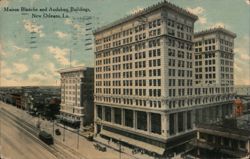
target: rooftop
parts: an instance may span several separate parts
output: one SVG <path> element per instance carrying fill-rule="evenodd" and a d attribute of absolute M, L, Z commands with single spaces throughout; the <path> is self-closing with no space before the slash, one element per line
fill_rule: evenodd
<path fill-rule="evenodd" d="M 21 89 L 19 90 L 24 89 L 53 89 L 60 88 L 60 86 L 46 85 L 48 86 L 2 86 L 1 85 L 0 90 L 3 89 Z"/>
<path fill-rule="evenodd" d="M 70 67 L 58 70 L 59 73 L 74 72 L 77 71 L 82 71 L 87 69 L 87 67 L 83 66 L 78 66 L 76 67 Z"/>
<path fill-rule="evenodd" d="M 205 129 L 214 131 L 221 132 L 228 134 L 232 134 L 242 136 L 249 138 L 250 138 L 250 131 L 247 120 L 237 119 L 238 120 L 232 119 L 228 119 L 222 124 L 200 124 L 196 127 L 199 129 Z"/>
<path fill-rule="evenodd" d="M 166 7 L 171 9 L 182 14 L 191 18 L 194 20 L 197 20 L 198 18 L 199 17 L 195 15 L 182 8 L 179 7 L 165 0 L 149 7 L 143 9 L 143 10 L 136 12 L 138 13 L 132 14 L 127 16 L 102 27 L 96 29 L 93 33 L 96 34 L 105 30 L 111 27 L 116 26 L 123 23 L 133 19 L 147 14 L 158 9 L 163 8 L 161 7 Z"/>
<path fill-rule="evenodd" d="M 204 35 L 213 33 L 218 32 L 222 32 L 231 36 L 234 38 L 236 38 L 237 35 L 234 33 L 226 29 L 221 27 L 216 27 L 218 28 L 213 28 L 209 29 L 194 33 L 194 37 L 196 37 Z"/>

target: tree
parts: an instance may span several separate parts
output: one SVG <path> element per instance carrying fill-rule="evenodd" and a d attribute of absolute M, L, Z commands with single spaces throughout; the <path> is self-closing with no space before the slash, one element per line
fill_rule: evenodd
<path fill-rule="evenodd" d="M 60 99 L 56 98 L 52 98 L 50 99 L 48 104 L 46 104 L 45 109 L 45 116 L 49 119 L 50 119 L 54 120 L 56 115 L 58 115 L 60 110 Z"/>

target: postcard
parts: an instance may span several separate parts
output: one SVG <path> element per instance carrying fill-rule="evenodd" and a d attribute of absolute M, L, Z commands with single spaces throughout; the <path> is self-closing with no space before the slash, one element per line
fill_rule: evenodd
<path fill-rule="evenodd" d="M 250 150 L 250 129 L 249 125 L 250 89 L 250 0 L 115 0 L 0 0 L 0 158 L 9 159 L 52 159 L 57 158 L 72 159 L 76 158 L 89 159 L 109 159 L 192 158 L 249 158 Z"/>

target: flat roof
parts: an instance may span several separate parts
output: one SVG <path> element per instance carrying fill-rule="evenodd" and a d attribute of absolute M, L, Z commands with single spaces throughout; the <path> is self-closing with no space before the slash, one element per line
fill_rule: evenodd
<path fill-rule="evenodd" d="M 238 128 L 228 127 L 220 125 L 212 124 L 200 124 L 197 126 L 198 130 L 203 129 L 213 130 L 215 131 L 231 134 L 233 134 L 246 137 L 249 138 L 250 138 L 250 131 L 246 129 Z"/>
<path fill-rule="evenodd" d="M 156 10 L 162 8 L 162 7 L 166 7 L 171 9 L 175 11 L 180 13 L 181 14 L 189 17 L 193 19 L 193 20 L 197 20 L 198 18 L 199 17 L 195 15 L 186 10 L 171 3 L 165 0 L 163 1 L 158 3 L 143 9 L 143 10 L 137 12 L 137 13 L 129 15 L 125 17 L 115 21 L 109 24 L 96 29 L 93 33 L 96 34 L 108 29 L 114 26 L 116 26 L 131 20 L 136 18 L 140 16 L 142 16 Z"/>
<path fill-rule="evenodd" d="M 233 32 L 221 27 L 216 27 L 218 28 L 212 28 L 205 30 L 197 32 L 194 33 L 194 37 L 198 37 L 204 35 L 218 32 L 222 32 L 231 36 L 234 38 L 236 38 L 237 35 L 234 33 Z"/>
<path fill-rule="evenodd" d="M 70 72 L 83 71 L 87 69 L 88 68 L 90 67 L 80 66 L 76 66 L 78 67 L 70 67 L 58 70 L 59 73 L 65 73 Z"/>

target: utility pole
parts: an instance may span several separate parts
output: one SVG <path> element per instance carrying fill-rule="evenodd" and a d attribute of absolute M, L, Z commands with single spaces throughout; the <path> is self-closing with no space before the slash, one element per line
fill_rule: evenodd
<path fill-rule="evenodd" d="M 1 155 L 2 148 L 2 146 L 1 135 L 2 137 L 1 133 L 2 129 L 1 124 L 2 120 L 0 115 L 0 158 L 2 158 L 2 153 Z"/>
<path fill-rule="evenodd" d="M 0 149 L 1 151 L 2 145 L 1 137 L 2 135 L 1 136 L 2 128 L 1 124 L 2 120 L 0 116 Z M 0 153 L 1 153 L 2 152 L 0 152 Z"/>
<path fill-rule="evenodd" d="M 65 141 L 65 122 L 64 124 L 64 130 L 63 137 L 63 141 Z"/>
<path fill-rule="evenodd" d="M 53 131 L 52 129 L 53 133 L 52 132 L 53 136 L 54 138 L 54 123 L 55 125 L 54 120 L 53 118 Z"/>
<path fill-rule="evenodd" d="M 119 159 L 121 159 L 121 140 L 120 138 L 118 144 L 119 142 Z"/>
<path fill-rule="evenodd" d="M 77 134 L 77 149 L 79 149 L 79 129 L 78 127 Z"/>

